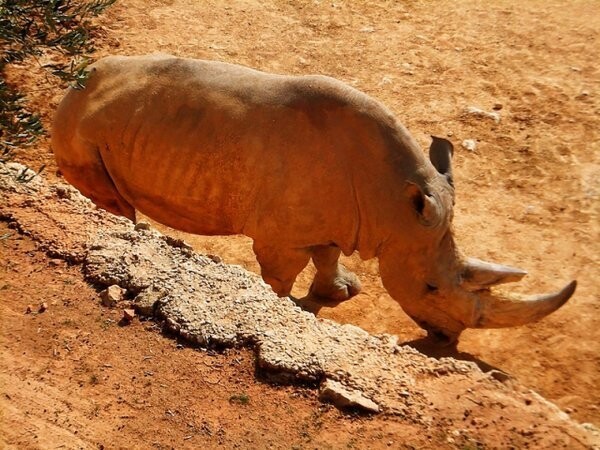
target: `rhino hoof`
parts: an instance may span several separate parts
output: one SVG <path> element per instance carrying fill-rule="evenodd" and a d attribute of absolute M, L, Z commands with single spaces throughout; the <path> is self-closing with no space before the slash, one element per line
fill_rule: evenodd
<path fill-rule="evenodd" d="M 319 283 L 315 280 L 310 287 L 309 294 L 313 297 L 323 302 L 331 301 L 336 302 L 346 301 L 355 296 L 361 291 L 361 285 L 357 278 L 352 273 L 351 276 L 342 277 L 338 277 L 332 284 L 326 285 Z"/>

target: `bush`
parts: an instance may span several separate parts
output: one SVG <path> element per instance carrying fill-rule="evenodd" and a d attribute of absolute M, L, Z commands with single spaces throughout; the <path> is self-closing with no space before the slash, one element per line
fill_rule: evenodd
<path fill-rule="evenodd" d="M 51 64 L 42 66 L 59 80 L 76 88 L 82 88 L 87 75 L 86 69 L 90 53 L 94 50 L 91 37 L 94 28 L 90 20 L 117 0 L 0 0 L 0 94 L 0 161 L 9 159 L 14 148 L 30 145 L 44 130 L 37 114 L 27 108 L 25 96 L 5 82 L 4 72 L 8 64 L 21 61 L 29 57 L 37 58 L 44 51 L 49 49 L 57 51 L 66 56 L 67 63 L 59 64 Z"/>

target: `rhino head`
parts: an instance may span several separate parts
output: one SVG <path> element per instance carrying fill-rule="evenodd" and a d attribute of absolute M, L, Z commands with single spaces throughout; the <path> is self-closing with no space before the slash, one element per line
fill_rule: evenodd
<path fill-rule="evenodd" d="M 395 233 L 382 244 L 378 257 L 383 284 L 393 298 L 398 301 L 407 314 L 433 338 L 444 343 L 454 343 L 465 328 L 494 328 L 518 326 L 539 320 L 562 306 L 574 293 L 576 286 L 575 280 L 558 292 L 546 295 L 526 296 L 503 294 L 492 291 L 492 287 L 504 283 L 519 281 L 527 273 L 520 269 L 466 257 L 456 248 L 451 229 L 454 200 L 454 190 L 451 165 L 453 150 L 452 144 L 444 139 L 434 137 L 430 149 L 430 163 L 424 160 L 426 176 L 419 182 L 408 182 L 405 187 L 403 206 L 400 211 L 403 229 L 409 229 L 410 233 Z"/>

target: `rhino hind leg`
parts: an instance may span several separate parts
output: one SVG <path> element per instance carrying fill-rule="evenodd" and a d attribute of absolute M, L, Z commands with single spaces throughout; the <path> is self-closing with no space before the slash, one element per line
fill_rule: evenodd
<path fill-rule="evenodd" d="M 102 160 L 100 153 L 96 146 L 79 143 L 75 143 L 70 147 L 63 149 L 63 145 L 53 142 L 55 154 L 59 167 L 65 179 L 79 190 L 83 195 L 87 197 L 97 206 L 113 214 L 127 218 L 135 223 L 136 219 L 135 210 L 122 196 L 115 185 Z"/>
<path fill-rule="evenodd" d="M 351 298 L 359 293 L 361 289 L 361 285 L 356 275 L 347 269 L 338 262 L 341 252 L 338 246 L 328 245 L 313 247 L 312 258 L 317 271 L 310 289 L 310 294 L 314 297 L 325 300 L 343 301 Z"/>
<path fill-rule="evenodd" d="M 297 276 L 306 266 L 310 260 L 311 254 L 307 249 L 290 248 L 286 248 L 263 245 L 255 241 L 253 247 L 254 252 L 261 268 L 261 275 L 264 281 L 270 285 L 275 293 L 280 297 L 289 296 Z"/>

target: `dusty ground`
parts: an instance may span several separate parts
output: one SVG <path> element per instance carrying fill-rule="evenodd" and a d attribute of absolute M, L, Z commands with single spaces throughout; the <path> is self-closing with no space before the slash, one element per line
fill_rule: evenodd
<path fill-rule="evenodd" d="M 539 324 L 512 330 L 471 331 L 464 334 L 457 356 L 505 370 L 570 412 L 578 420 L 600 424 L 598 289 L 599 238 L 598 205 L 599 146 L 598 93 L 600 78 L 593 49 L 599 46 L 600 4 L 592 0 L 565 3 L 557 1 L 500 2 L 430 2 L 289 2 L 241 2 L 224 7 L 221 2 L 122 0 L 101 19 L 104 26 L 97 55 L 161 52 L 241 63 L 266 70 L 290 73 L 323 73 L 342 79 L 385 102 L 426 147 L 429 134 L 448 135 L 456 144 L 455 171 L 457 190 L 455 225 L 458 242 L 468 254 L 524 267 L 532 274 L 522 287 L 530 291 L 552 290 L 573 277 L 579 280 L 578 292 L 567 306 Z M 153 339 L 137 325 L 132 328 L 107 327 L 104 350 L 98 343 L 91 316 L 109 314 L 88 301 L 94 296 L 72 272 L 76 290 L 61 281 L 67 269 L 48 268 L 39 254 L 27 257 L 27 240 L 23 252 L 4 246 L 6 267 L 19 267 L 17 272 L 2 269 L 2 285 L 22 286 L 3 312 L 3 340 L 22 338 L 15 346 L 3 345 L 5 370 L 33 384 L 52 360 L 46 350 L 51 336 L 87 336 L 96 344 L 78 357 L 81 364 L 96 371 L 109 359 L 114 367 L 125 354 L 116 383 L 128 383 L 132 372 L 143 373 L 147 360 L 132 357 Z M 404 342 L 418 340 L 422 334 L 383 290 L 378 280 L 376 262 L 350 258 L 347 263 L 362 279 L 365 292 L 344 305 L 319 310 L 318 315 L 359 325 L 370 331 L 397 333 Z M 304 423 L 282 413 L 277 395 L 289 396 L 292 391 L 268 388 L 247 376 L 245 383 L 260 400 L 260 410 L 236 419 L 239 404 L 229 407 L 227 389 L 210 414 L 231 420 L 218 425 L 233 437 L 258 431 L 253 446 L 284 442 L 287 428 Z M 60 430 L 77 429 L 90 399 L 116 402 L 103 384 L 78 386 L 76 382 L 87 377 L 71 359 L 52 379 L 56 388 L 49 394 L 43 386 L 31 388 L 54 398 Z M 42 109 L 46 124 L 62 92 L 49 86 L 32 62 L 12 71 L 8 79 L 30 90 L 33 105 Z M 196 248 L 221 255 L 226 261 L 257 270 L 248 241 L 242 238 L 187 238 Z M 375 423 L 373 433 L 405 433 L 386 421 L 339 420 L 335 412 L 326 412 L 324 423 L 335 431 L 319 445 L 345 446 L 356 429 Z M 50 316 L 21 316 L 24 306 L 41 302 L 45 292 L 54 290 L 56 304 L 70 303 L 47 336 L 30 323 Z M 164 364 L 179 367 L 187 375 L 202 369 L 195 351 L 171 352 L 175 344 L 156 335 L 156 345 L 165 353 Z M 137 415 L 137 422 L 107 414 L 86 422 L 116 433 L 123 423 L 144 437 L 150 422 Z M 53 174 L 49 145 L 44 140 L 17 157 L 35 167 L 46 163 Z M 197 409 L 184 387 L 171 385 L 155 402 L 162 407 L 165 399 Z M 469 105 L 491 110 L 496 104 L 502 117 L 500 123 L 463 117 L 462 110 Z M 298 400 L 296 415 L 307 417 L 319 410 L 313 400 Z M 309 268 L 298 280 L 295 295 L 302 296 L 311 280 Z M 459 147 L 463 139 L 476 139 L 479 145 L 473 153 Z M 261 414 L 283 416 L 262 429 Z M 183 440 L 184 421 L 179 428 L 159 427 Z M 23 446 L 36 446 L 35 441 L 23 433 Z M 412 445 L 420 447 L 430 443 L 421 435 Z M 229 368 L 226 356 L 218 356 L 220 363 Z M 189 387 L 203 377 L 189 377 Z M 157 420 L 170 420 L 157 410 Z M 78 330 L 63 321 L 78 322 Z M 79 404 L 67 414 L 69 403 Z"/>

